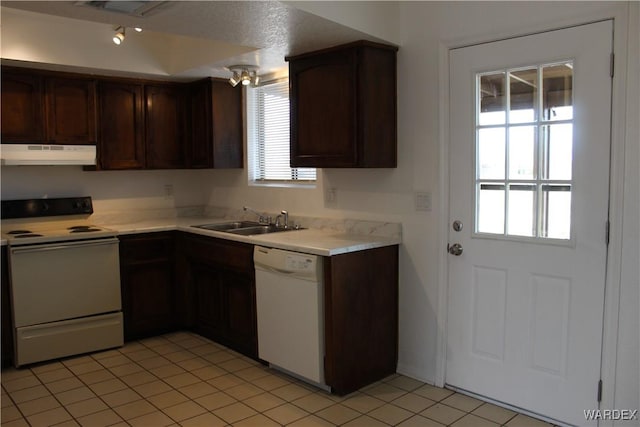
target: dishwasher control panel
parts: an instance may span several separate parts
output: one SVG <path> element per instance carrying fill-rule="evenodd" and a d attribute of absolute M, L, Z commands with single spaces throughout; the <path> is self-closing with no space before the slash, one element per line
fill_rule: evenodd
<path fill-rule="evenodd" d="M 321 277 L 321 273 L 322 265 L 320 256 L 257 246 L 254 248 L 254 262 L 256 269 L 273 270 L 289 275 L 310 279 L 314 278 Z"/>
<path fill-rule="evenodd" d="M 308 256 L 288 253 L 285 257 L 285 269 L 293 271 L 313 271 L 315 264 L 314 259 Z"/>

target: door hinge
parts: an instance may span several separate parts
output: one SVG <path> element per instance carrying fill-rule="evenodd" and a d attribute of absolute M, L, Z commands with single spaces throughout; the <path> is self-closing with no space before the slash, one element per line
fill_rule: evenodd
<path fill-rule="evenodd" d="M 608 247 L 610 240 L 610 221 L 608 220 L 606 221 L 605 230 L 605 238 L 606 244 Z"/>
<path fill-rule="evenodd" d="M 610 58 L 610 77 L 612 78 L 614 77 L 615 61 L 615 54 L 612 52 L 611 51 Z"/>
<path fill-rule="evenodd" d="M 598 383 L 597 394 L 597 401 L 600 402 L 602 401 L 602 391 L 603 383 L 601 379 L 600 379 Z"/>

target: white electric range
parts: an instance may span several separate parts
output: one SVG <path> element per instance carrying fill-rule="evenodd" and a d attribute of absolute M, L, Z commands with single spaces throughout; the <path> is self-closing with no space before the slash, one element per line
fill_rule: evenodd
<path fill-rule="evenodd" d="M 77 198 L 18 200 L 2 201 L 2 237 L 7 240 L 14 329 L 15 355 L 14 362 L 16 366 L 120 346 L 123 344 L 123 323 L 121 305 L 119 261 L 119 242 L 114 231 L 94 225 L 89 218 L 93 210 L 91 197 Z"/>

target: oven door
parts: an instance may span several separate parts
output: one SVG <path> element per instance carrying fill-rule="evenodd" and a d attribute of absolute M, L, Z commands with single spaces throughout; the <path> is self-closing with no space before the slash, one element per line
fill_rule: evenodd
<path fill-rule="evenodd" d="M 14 362 L 17 366 L 116 347 L 123 345 L 123 321 L 121 306 L 118 239 L 114 238 L 10 247 L 11 286 L 15 327 L 15 355 Z"/>
<path fill-rule="evenodd" d="M 118 238 L 45 244 L 10 248 L 10 264 L 14 320 L 16 328 L 113 312 L 121 310 Z"/>

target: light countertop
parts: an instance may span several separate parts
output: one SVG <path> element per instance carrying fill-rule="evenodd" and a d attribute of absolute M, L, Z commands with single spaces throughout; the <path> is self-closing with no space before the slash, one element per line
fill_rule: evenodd
<path fill-rule="evenodd" d="M 109 224 L 109 228 L 117 231 L 119 235 L 136 234 L 149 232 L 168 231 L 177 230 L 212 237 L 220 238 L 257 245 L 312 254 L 324 256 L 329 256 L 369 249 L 400 244 L 402 239 L 398 237 L 387 237 L 358 234 L 352 234 L 320 229 L 306 229 L 258 235 L 246 236 L 217 231 L 194 228 L 195 225 L 230 222 L 231 219 L 182 217 L 178 218 L 148 220 L 125 224 Z"/>
<path fill-rule="evenodd" d="M 329 256 L 375 248 L 394 245 L 401 243 L 401 237 L 393 237 L 381 236 L 364 233 L 352 233 L 333 230 L 329 228 L 313 228 L 257 235 L 246 236 L 218 231 L 208 230 L 192 227 L 198 225 L 229 222 L 234 220 L 228 218 L 194 217 L 174 217 L 172 218 L 144 219 L 126 223 L 110 223 L 102 225 L 100 221 L 96 221 L 96 225 L 115 230 L 118 235 L 124 235 L 177 230 L 201 235 L 280 249 L 325 256 Z M 1 239 L 0 245 L 7 245 L 6 239 Z"/>

